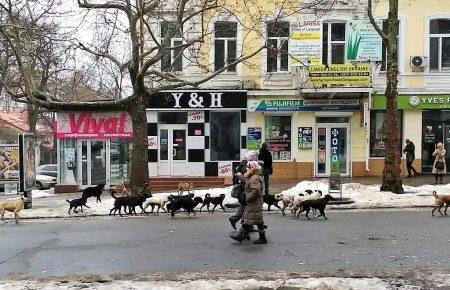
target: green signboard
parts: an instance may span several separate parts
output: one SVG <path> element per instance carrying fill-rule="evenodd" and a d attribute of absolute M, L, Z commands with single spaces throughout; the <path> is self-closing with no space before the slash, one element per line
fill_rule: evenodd
<path fill-rule="evenodd" d="M 409 110 L 432 109 L 450 109 L 450 95 L 399 95 L 397 101 L 397 108 L 403 110 Z M 386 109 L 386 97 L 383 95 L 377 95 L 373 96 L 372 109 L 382 110 Z"/>

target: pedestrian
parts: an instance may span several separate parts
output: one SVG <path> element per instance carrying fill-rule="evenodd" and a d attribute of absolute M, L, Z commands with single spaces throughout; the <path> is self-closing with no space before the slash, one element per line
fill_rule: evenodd
<path fill-rule="evenodd" d="M 407 178 L 411 178 L 412 176 L 411 171 L 413 171 L 414 175 L 415 176 L 419 175 L 419 174 L 413 166 L 412 164 L 415 158 L 415 146 L 413 142 L 411 140 L 407 139 L 406 140 L 406 145 L 403 151 L 406 155 L 406 162 L 408 175 Z"/>
<path fill-rule="evenodd" d="M 244 212 L 245 204 L 246 206 L 245 197 L 245 180 L 243 177 L 245 173 L 248 161 L 246 156 L 234 170 L 234 179 L 236 180 L 236 184 L 233 187 L 232 191 L 231 196 L 237 199 L 239 203 L 239 207 L 237 213 L 229 218 L 230 223 L 232 227 L 236 230 L 236 223 L 241 220 Z"/>
<path fill-rule="evenodd" d="M 259 152 L 258 159 L 264 162 L 262 170 L 262 174 L 264 179 L 264 193 L 265 195 L 269 195 L 269 176 L 272 175 L 273 171 L 272 162 L 272 155 L 268 149 L 266 144 L 268 143 L 264 142 L 261 147 Z"/>
<path fill-rule="evenodd" d="M 439 183 L 438 182 L 438 177 L 441 185 L 442 183 L 443 175 L 446 174 L 446 160 L 445 162 L 446 156 L 446 151 L 444 148 L 443 143 L 439 142 L 437 145 L 435 150 L 432 155 L 433 156 L 435 157 L 432 173 L 435 175 L 435 184 Z"/>
<path fill-rule="evenodd" d="M 254 241 L 253 244 L 267 244 L 267 240 L 265 234 L 263 216 L 262 209 L 263 211 L 263 179 L 261 175 L 262 169 L 257 161 L 248 161 L 246 173 L 244 174 L 245 184 L 245 195 L 246 205 L 244 209 L 243 223 L 238 233 L 229 237 L 241 243 L 245 239 L 249 238 L 249 232 L 254 225 L 257 225 L 259 236 L 258 240 Z"/>

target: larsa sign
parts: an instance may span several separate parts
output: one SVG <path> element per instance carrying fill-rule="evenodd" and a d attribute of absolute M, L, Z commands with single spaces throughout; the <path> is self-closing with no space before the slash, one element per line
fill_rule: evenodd
<path fill-rule="evenodd" d="M 70 113 L 58 113 L 57 118 L 57 138 L 91 139 L 96 138 L 101 138 L 105 139 L 114 138 L 130 138 L 133 136 L 131 116 L 126 112 L 106 112 L 102 113 L 88 112 L 74 112 Z"/>

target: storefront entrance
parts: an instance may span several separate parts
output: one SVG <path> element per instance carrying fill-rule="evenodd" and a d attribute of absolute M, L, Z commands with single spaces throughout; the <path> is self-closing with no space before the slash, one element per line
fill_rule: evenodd
<path fill-rule="evenodd" d="M 106 184 L 109 188 L 109 181 L 106 174 L 110 166 L 109 162 L 109 158 L 106 158 L 106 156 L 110 156 L 109 149 L 109 140 L 81 140 L 78 143 L 78 155 L 81 160 L 77 163 L 82 165 L 78 169 L 78 176 L 81 178 L 78 182 L 81 186 L 83 188 L 100 184 Z"/>
<path fill-rule="evenodd" d="M 315 133 L 315 149 L 316 153 L 315 172 L 315 177 L 327 177 L 335 171 L 339 169 L 341 176 L 350 176 L 350 135 L 350 129 L 348 124 L 349 118 L 345 117 L 340 117 L 336 118 L 332 117 L 326 117 L 322 118 L 317 118 Z"/>
<path fill-rule="evenodd" d="M 422 132 L 422 172 L 432 172 L 434 162 L 434 158 L 432 155 L 435 149 L 438 142 L 442 142 L 444 144 L 444 148 L 447 150 L 446 159 L 446 164 L 450 164 L 450 156 L 449 152 L 450 148 L 450 110 L 422 110 L 422 123 L 423 127 Z"/>
<path fill-rule="evenodd" d="M 186 125 L 180 125 L 160 125 L 159 128 L 158 165 L 158 175 L 167 176 L 184 176 L 188 175 L 187 168 L 187 155 L 186 140 L 187 136 L 186 132 L 187 130 Z"/>

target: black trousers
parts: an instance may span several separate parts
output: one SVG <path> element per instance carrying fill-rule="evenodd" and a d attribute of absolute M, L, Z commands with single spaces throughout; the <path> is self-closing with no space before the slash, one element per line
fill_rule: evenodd
<path fill-rule="evenodd" d="M 411 176 L 411 171 L 413 171 L 414 175 L 418 175 L 417 171 L 416 170 L 412 165 L 412 164 L 414 160 L 410 161 L 412 162 L 406 162 L 407 169 L 408 175 L 410 178 Z"/>

